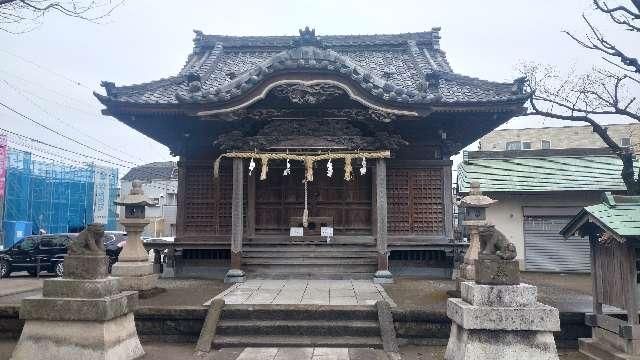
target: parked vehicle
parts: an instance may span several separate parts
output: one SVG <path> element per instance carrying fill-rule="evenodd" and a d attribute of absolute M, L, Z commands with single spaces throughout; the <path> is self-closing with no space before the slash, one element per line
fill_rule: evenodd
<path fill-rule="evenodd" d="M 26 271 L 33 276 L 37 276 L 40 271 L 46 271 L 50 273 L 54 273 L 58 276 L 62 276 L 64 271 L 64 258 L 67 254 L 68 247 L 71 240 L 78 234 L 68 233 L 66 234 L 51 234 L 27 236 L 19 241 L 9 248 L 0 252 L 0 278 L 8 277 L 13 272 Z M 126 233 L 122 232 L 106 231 L 103 239 L 106 255 L 109 256 L 109 273 L 112 266 L 117 260 L 123 245 L 126 241 Z"/>
<path fill-rule="evenodd" d="M 31 276 L 36 276 L 40 270 L 62 276 L 64 256 L 66 255 L 68 246 L 74 234 L 49 234 L 45 235 L 37 235 L 25 237 L 9 248 L 0 252 L 0 277 L 8 277 L 12 272 L 21 271 L 27 271 Z"/>

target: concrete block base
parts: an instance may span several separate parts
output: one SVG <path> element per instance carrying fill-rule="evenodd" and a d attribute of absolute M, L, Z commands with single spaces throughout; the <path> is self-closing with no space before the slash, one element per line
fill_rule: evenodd
<path fill-rule="evenodd" d="M 494 360 L 515 359 L 538 360 L 559 360 L 552 331 L 521 331 L 487 330 L 468 330 L 453 322 L 445 356 L 445 360 Z"/>
<path fill-rule="evenodd" d="M 487 360 L 510 359 L 545 360 L 557 360 L 558 358 L 553 332 L 561 330 L 558 309 L 536 302 L 537 287 L 524 284 L 514 285 L 480 285 L 473 282 L 461 282 L 462 298 L 450 298 L 447 303 L 447 315 L 452 321 L 450 336 L 444 360 Z"/>
<path fill-rule="evenodd" d="M 120 278 L 120 287 L 122 290 L 143 291 L 151 289 L 156 287 L 157 281 L 159 274 L 154 273 L 153 268 L 153 263 L 147 261 L 131 262 L 118 261 L 117 263 L 113 265 L 112 271 L 112 275 Z"/>
<path fill-rule="evenodd" d="M 224 283 L 241 283 L 245 282 L 246 279 L 244 271 L 239 269 L 229 269 L 224 278 Z"/>
<path fill-rule="evenodd" d="M 124 360 L 137 359 L 145 354 L 137 335 L 134 321 L 133 312 L 107 321 L 65 321 L 27 320 L 24 327 L 20 338 L 11 358 L 13 360 L 29 360 L 33 359 L 50 360 L 64 359 L 69 360 Z"/>
<path fill-rule="evenodd" d="M 391 272 L 387 270 L 380 270 L 375 273 L 373 278 L 373 282 L 377 284 L 387 284 L 394 283 L 394 280 Z"/>
<path fill-rule="evenodd" d="M 147 274 L 149 275 L 131 276 L 124 276 L 120 277 L 120 287 L 122 290 L 137 291 L 146 291 L 151 289 L 156 288 L 158 278 L 158 274 Z"/>

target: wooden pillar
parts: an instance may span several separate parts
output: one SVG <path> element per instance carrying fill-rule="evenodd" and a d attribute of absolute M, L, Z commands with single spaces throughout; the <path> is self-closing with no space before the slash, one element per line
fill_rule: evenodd
<path fill-rule="evenodd" d="M 176 236 L 176 242 L 182 241 L 181 237 L 185 235 L 185 226 L 186 190 L 186 169 L 184 157 L 181 157 L 177 164 L 178 170 L 178 178 L 177 201 L 176 228 L 175 238 Z"/>
<path fill-rule="evenodd" d="M 591 270 L 592 288 L 593 310 L 595 314 L 603 314 L 603 308 L 602 304 L 599 300 L 598 292 L 599 292 L 598 284 L 600 276 L 596 270 L 596 263 L 595 259 L 597 250 L 596 251 L 597 241 L 594 235 L 589 236 L 590 246 L 590 252 Z"/>
<path fill-rule="evenodd" d="M 376 163 L 375 172 L 375 225 L 376 245 L 378 256 L 378 271 L 388 271 L 388 252 L 387 215 L 387 187 L 386 164 L 385 159 L 378 159 Z"/>
<path fill-rule="evenodd" d="M 454 234 L 453 227 L 453 211 L 452 188 L 452 173 L 451 164 L 443 167 L 442 170 L 442 180 L 443 198 L 444 224 L 443 235 L 449 239 L 453 239 Z"/>
<path fill-rule="evenodd" d="M 624 258 L 622 263 L 626 265 L 624 270 L 628 273 L 623 277 L 627 282 L 626 287 L 626 295 L 627 313 L 628 319 L 627 321 L 629 325 L 640 325 L 638 314 L 638 307 L 636 295 L 637 281 L 637 274 L 635 253 L 635 249 L 630 240 L 623 244 Z"/>
<path fill-rule="evenodd" d="M 241 265 L 242 242 L 243 234 L 243 160 L 240 158 L 233 158 L 233 175 L 232 198 L 232 222 L 231 245 L 231 269 L 240 269 Z"/>

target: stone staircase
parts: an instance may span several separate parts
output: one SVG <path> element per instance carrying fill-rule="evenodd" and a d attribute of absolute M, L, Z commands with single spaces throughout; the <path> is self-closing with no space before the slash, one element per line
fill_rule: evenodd
<path fill-rule="evenodd" d="M 376 306 L 367 306 L 363 305 L 349 306 L 321 305 L 225 305 L 215 332 L 215 337 L 212 344 L 214 348 L 233 347 L 315 347 L 370 348 L 383 349 L 383 344 Z"/>
<path fill-rule="evenodd" d="M 242 266 L 249 276 L 279 279 L 283 278 L 314 279 L 370 279 L 377 269 L 377 257 L 375 244 L 328 244 L 324 241 L 292 243 L 286 239 L 286 243 L 275 241 L 271 243 L 248 243 L 243 246 Z"/>

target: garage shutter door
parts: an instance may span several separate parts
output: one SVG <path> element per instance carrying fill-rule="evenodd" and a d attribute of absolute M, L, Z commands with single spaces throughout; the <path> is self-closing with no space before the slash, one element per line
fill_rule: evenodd
<path fill-rule="evenodd" d="M 530 271 L 557 272 L 590 272 L 590 252 L 588 238 L 572 237 L 565 240 L 558 232 L 570 221 L 571 217 L 558 217 L 528 216 L 524 218 L 525 266 L 525 270 Z"/>

